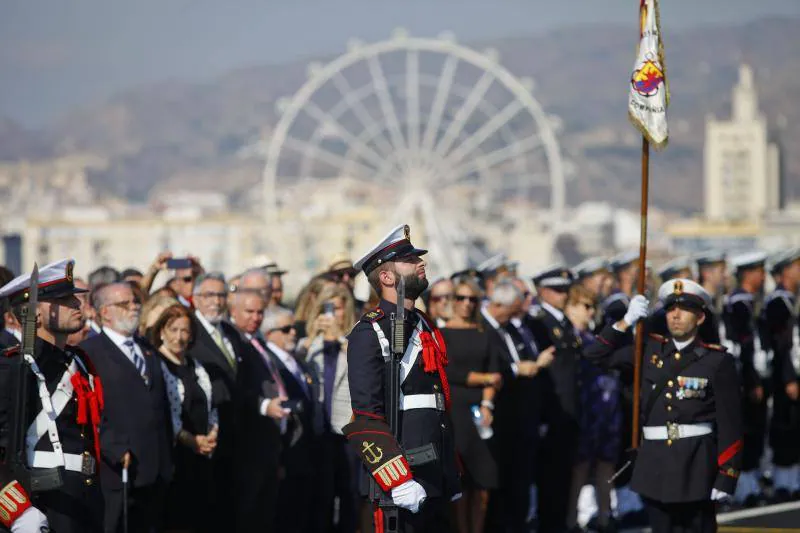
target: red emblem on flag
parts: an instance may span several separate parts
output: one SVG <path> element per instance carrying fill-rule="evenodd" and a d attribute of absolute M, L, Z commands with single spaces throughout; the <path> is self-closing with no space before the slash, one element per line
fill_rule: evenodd
<path fill-rule="evenodd" d="M 641 95 L 647 97 L 651 97 L 657 94 L 661 86 L 664 82 L 665 78 L 663 71 L 656 63 L 651 60 L 646 60 L 640 68 L 635 71 L 632 77 L 631 82 L 634 89 Z"/>

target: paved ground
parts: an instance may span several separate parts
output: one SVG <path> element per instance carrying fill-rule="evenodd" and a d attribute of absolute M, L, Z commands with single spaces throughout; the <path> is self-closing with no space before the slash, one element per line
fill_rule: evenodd
<path fill-rule="evenodd" d="M 800 502 L 791 502 L 786 504 L 772 505 L 759 508 L 726 513 L 718 515 L 719 533 L 800 533 Z M 622 530 L 622 533 L 650 533 L 648 528 Z"/>

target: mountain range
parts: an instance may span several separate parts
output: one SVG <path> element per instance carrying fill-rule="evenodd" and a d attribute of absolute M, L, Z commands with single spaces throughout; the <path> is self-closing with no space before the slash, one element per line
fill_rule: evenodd
<path fill-rule="evenodd" d="M 131 89 L 72 112 L 39 131 L 30 131 L 8 120 L 0 119 L 0 161 L 38 160 L 85 152 L 105 158 L 109 164 L 90 173 L 90 183 L 100 192 L 141 202 L 163 190 L 185 187 L 219 190 L 239 199 L 261 180 L 261 160 L 236 157 L 240 149 L 269 134 L 279 119 L 274 107 L 279 98 L 292 95 L 307 78 L 307 61 L 284 65 L 254 66 L 198 83 L 171 81 Z M 702 210 L 702 163 L 705 120 L 710 113 L 722 119 L 730 114 L 731 90 L 738 78 L 739 65 L 746 63 L 754 69 L 760 108 L 769 121 L 772 139 L 783 147 L 784 190 L 789 198 L 800 196 L 800 34 L 796 30 L 800 19 L 765 19 L 740 26 L 696 28 L 664 34 L 668 80 L 671 88 L 670 147 L 652 157 L 651 201 L 657 207 L 687 213 Z M 562 126 L 558 136 L 563 156 L 574 164 L 575 171 L 568 184 L 568 203 L 602 199 L 630 209 L 638 206 L 640 137 L 626 120 L 627 86 L 636 46 L 636 28 L 617 26 L 587 26 L 561 29 L 541 34 L 464 45 L 478 49 L 496 48 L 500 63 L 514 75 L 535 79 L 534 95 L 548 113 L 560 116 Z M 317 58 L 323 63 L 336 58 Z"/>

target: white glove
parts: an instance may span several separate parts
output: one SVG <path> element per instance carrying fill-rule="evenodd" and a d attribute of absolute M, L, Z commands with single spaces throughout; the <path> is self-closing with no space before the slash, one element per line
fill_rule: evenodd
<path fill-rule="evenodd" d="M 34 507 L 28 507 L 11 525 L 11 533 L 45 533 L 49 531 L 49 524 L 46 515 L 38 509 Z"/>
<path fill-rule="evenodd" d="M 391 492 L 392 500 L 397 506 L 415 513 L 419 512 L 419 506 L 423 503 L 427 496 L 425 490 L 419 483 L 412 479 L 392 489 Z"/>
<path fill-rule="evenodd" d="M 649 301 L 642 295 L 636 295 L 631 300 L 626 313 L 623 318 L 624 322 L 632 327 L 641 319 L 647 317 L 649 310 Z"/>
<path fill-rule="evenodd" d="M 719 490 L 715 488 L 712 488 L 711 496 L 710 497 L 712 501 L 720 502 L 725 500 L 731 497 L 731 495 L 725 492 Z"/>

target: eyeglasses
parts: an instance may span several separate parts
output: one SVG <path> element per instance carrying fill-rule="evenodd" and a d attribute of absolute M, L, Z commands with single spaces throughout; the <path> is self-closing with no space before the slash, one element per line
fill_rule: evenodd
<path fill-rule="evenodd" d="M 194 277 L 190 275 L 188 276 L 184 276 L 177 279 L 179 279 L 184 282 L 187 283 L 191 283 L 194 279 Z"/>
<path fill-rule="evenodd" d="M 295 329 L 295 326 L 292 324 L 277 328 L 272 328 L 268 330 L 268 333 L 272 333 L 278 331 L 285 334 L 289 334 L 291 331 Z"/>
<path fill-rule="evenodd" d="M 141 304 L 138 301 L 134 300 L 126 300 L 124 301 L 116 302 L 105 304 L 107 306 L 113 306 L 123 308 L 128 308 L 138 306 Z"/>
<path fill-rule="evenodd" d="M 595 305 L 592 303 L 582 302 L 581 305 L 588 311 L 592 311 L 595 309 Z"/>
<path fill-rule="evenodd" d="M 201 292 L 203 293 L 198 293 L 197 295 L 198 297 L 211 299 L 212 298 L 221 299 L 225 299 L 228 295 L 224 292 Z"/>
<path fill-rule="evenodd" d="M 478 303 L 479 299 L 478 297 L 474 296 L 459 295 L 455 295 L 455 300 L 459 302 L 468 301 L 471 303 L 476 304 Z"/>
<path fill-rule="evenodd" d="M 447 301 L 451 301 L 453 299 L 453 295 L 451 294 L 446 294 L 442 295 L 432 295 L 431 297 L 431 301 L 434 302 L 438 302 L 443 300 Z"/>

